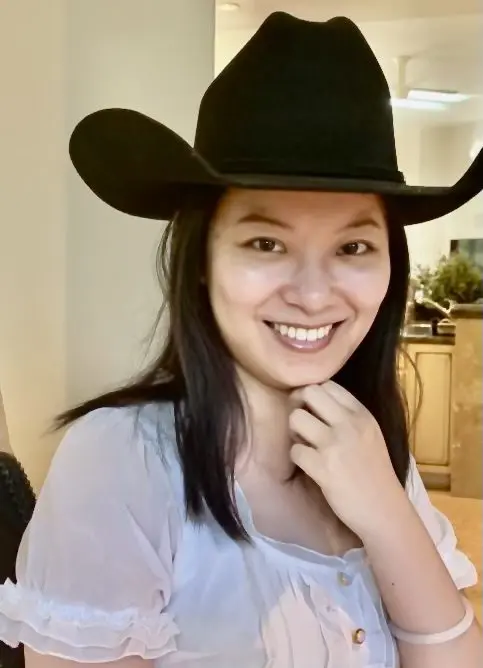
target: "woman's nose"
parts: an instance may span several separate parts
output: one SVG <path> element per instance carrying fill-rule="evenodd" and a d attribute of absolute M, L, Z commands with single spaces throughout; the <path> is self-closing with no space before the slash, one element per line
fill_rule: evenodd
<path fill-rule="evenodd" d="M 302 263 L 293 274 L 283 291 L 283 296 L 285 300 L 289 305 L 300 308 L 308 313 L 316 313 L 324 309 L 332 303 L 335 297 L 333 281 L 329 267 L 319 261 L 319 262 Z"/>

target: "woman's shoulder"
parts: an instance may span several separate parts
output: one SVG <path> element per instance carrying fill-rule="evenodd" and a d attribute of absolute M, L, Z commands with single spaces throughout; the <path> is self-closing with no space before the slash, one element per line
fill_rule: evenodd
<path fill-rule="evenodd" d="M 128 448 L 140 443 L 157 451 L 162 455 L 169 457 L 171 450 L 175 450 L 176 439 L 174 423 L 174 408 L 172 403 L 154 404 L 150 403 L 138 406 L 102 407 L 93 410 L 78 419 L 68 427 L 63 437 L 59 449 L 60 453 L 68 444 L 72 448 L 77 446 L 85 451 L 93 446 L 102 451 L 114 448 L 117 454 L 121 454 L 120 447 Z"/>
<path fill-rule="evenodd" d="M 148 658 L 171 652 L 177 629 L 166 609 L 172 594 L 174 559 L 183 536 L 184 514 L 176 497 L 173 474 L 169 469 L 169 406 L 138 408 L 103 408 L 90 412 L 69 427 L 57 450 L 36 504 L 31 522 L 23 536 L 17 559 L 17 587 L 8 582 L 0 590 L 0 635 L 12 644 L 24 643 L 40 653 L 60 656 L 73 661 L 106 663 L 140 652 Z"/>
<path fill-rule="evenodd" d="M 106 488 L 119 487 L 129 488 L 137 486 L 137 490 L 150 486 L 169 485 L 179 502 L 182 487 L 181 470 L 178 462 L 174 421 L 174 406 L 170 403 L 121 407 L 106 407 L 95 409 L 77 420 L 68 427 L 53 458 L 48 476 L 51 480 L 63 475 L 66 480 L 72 476 L 82 479 L 103 478 Z"/>

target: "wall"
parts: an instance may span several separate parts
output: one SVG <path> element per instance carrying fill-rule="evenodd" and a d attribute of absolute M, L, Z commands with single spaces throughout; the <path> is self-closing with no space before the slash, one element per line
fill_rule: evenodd
<path fill-rule="evenodd" d="M 483 120 L 478 123 L 469 123 L 447 128 L 444 144 L 446 148 L 445 161 L 451 183 L 459 178 L 470 162 L 470 153 L 475 144 L 483 138 Z M 450 240 L 456 238 L 462 238 L 483 237 L 483 193 L 481 193 L 464 207 L 444 219 L 444 240 L 445 248 L 449 245 Z"/>
<path fill-rule="evenodd" d="M 470 154 L 476 138 L 480 136 L 480 123 L 464 123 L 457 125 L 445 125 L 422 128 L 419 139 L 419 182 L 427 185 L 444 186 L 453 184 L 463 175 L 471 161 Z M 441 256 L 449 252 L 451 239 L 460 238 L 483 237 L 483 198 L 481 194 L 455 212 L 437 220 L 408 228 L 408 238 L 413 266 L 417 264 L 434 265 Z"/>
<path fill-rule="evenodd" d="M 36 484 L 41 480 L 56 439 L 42 436 L 51 417 L 65 405 L 65 299 L 66 178 L 67 158 L 65 148 L 65 1 L 54 0 L 44 3 L 21 0 L 2 1 L 0 28 L 0 80 L 2 84 L 2 103 L 0 107 L 1 148 L 0 157 L 0 381 L 11 442 Z"/>
<path fill-rule="evenodd" d="M 12 452 L 9 437 L 2 396 L 0 391 L 0 452 Z"/>
<path fill-rule="evenodd" d="M 68 126 L 72 127 L 84 115 L 95 109 L 112 106 L 131 107 L 159 119 L 189 140 L 193 140 L 199 102 L 213 76 L 214 28 L 214 5 L 212 0 L 178 0 L 169 3 L 156 0 L 116 0 L 114 12 L 112 0 L 78 0 L 69 4 L 69 79 L 67 101 Z M 112 210 L 94 197 L 71 169 L 69 173 L 67 277 L 69 296 L 67 307 L 67 400 L 76 402 L 128 378 L 145 360 L 145 341 L 160 305 L 161 297 L 154 270 L 156 248 L 164 226 L 159 222 L 135 219 Z"/>
<path fill-rule="evenodd" d="M 155 247 L 161 231 L 161 224 L 127 218 L 97 201 L 76 175 L 68 160 L 67 143 L 72 126 L 85 114 L 102 106 L 131 106 L 164 120 L 190 140 L 193 136 L 199 98 L 213 77 L 214 0 L 177 0 L 169 3 L 156 0 L 48 0 L 2 0 L 0 27 L 0 78 L 2 82 L 0 176 L 0 380 L 11 443 L 36 487 L 41 484 L 59 437 L 44 434 L 53 416 L 65 407 L 130 375 L 143 358 L 141 343 L 161 302 L 153 272 Z"/>

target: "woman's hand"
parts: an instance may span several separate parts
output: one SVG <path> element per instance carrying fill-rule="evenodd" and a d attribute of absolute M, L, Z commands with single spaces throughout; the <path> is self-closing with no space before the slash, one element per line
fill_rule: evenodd
<path fill-rule="evenodd" d="M 291 451 L 291 457 L 294 463 L 319 485 L 327 501 L 339 519 L 363 540 L 366 532 L 381 529 L 385 523 L 393 521 L 400 503 L 410 503 L 394 472 L 383 436 L 375 419 L 365 407 L 346 390 L 331 380 L 319 386 L 309 386 L 295 392 L 292 396 L 296 406 L 288 420 L 296 442 Z"/>

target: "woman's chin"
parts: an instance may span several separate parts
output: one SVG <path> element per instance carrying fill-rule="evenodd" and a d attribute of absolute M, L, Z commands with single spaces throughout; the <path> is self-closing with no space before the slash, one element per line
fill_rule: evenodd
<path fill-rule="evenodd" d="M 322 384 L 328 381 L 339 371 L 343 364 L 342 360 L 327 359 L 323 360 L 298 360 L 295 364 L 292 359 L 287 363 L 286 359 L 281 359 L 273 355 L 262 358 L 252 359 L 249 364 L 240 365 L 238 371 L 245 383 L 260 385 L 269 390 L 286 393 L 305 386 Z"/>
<path fill-rule="evenodd" d="M 334 376 L 337 370 L 322 370 L 312 369 L 305 371 L 299 369 L 296 373 L 281 374 L 279 373 L 273 375 L 273 384 L 274 388 L 284 391 L 289 392 L 299 388 L 311 385 L 318 385 L 328 381 Z"/>

